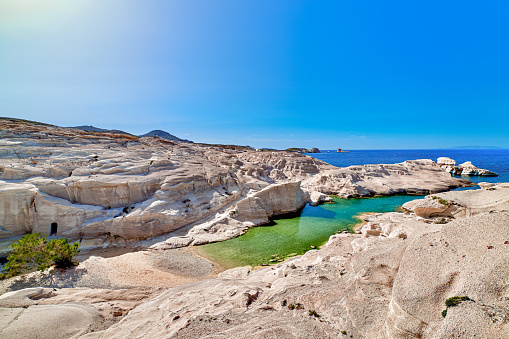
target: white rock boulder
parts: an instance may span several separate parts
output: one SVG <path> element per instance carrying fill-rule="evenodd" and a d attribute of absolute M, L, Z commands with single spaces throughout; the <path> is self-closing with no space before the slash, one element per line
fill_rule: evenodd
<path fill-rule="evenodd" d="M 439 157 L 437 160 L 437 164 L 441 166 L 443 165 L 450 166 L 456 166 L 456 161 L 448 157 Z"/>

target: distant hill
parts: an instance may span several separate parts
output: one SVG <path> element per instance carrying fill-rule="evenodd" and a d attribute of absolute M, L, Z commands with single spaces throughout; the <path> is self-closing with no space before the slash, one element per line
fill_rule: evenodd
<path fill-rule="evenodd" d="M 96 132 L 105 132 L 109 130 L 105 129 L 104 129 L 92 126 L 86 125 L 82 126 L 71 127 L 74 128 L 79 129 L 87 131 Z"/>
<path fill-rule="evenodd" d="M 179 138 L 167 132 L 160 130 L 153 130 L 143 135 L 139 135 L 139 137 L 159 137 L 168 140 L 174 141 L 191 142 L 192 144 L 192 141 L 184 139 Z"/>
<path fill-rule="evenodd" d="M 122 134 L 134 136 L 133 134 L 123 131 L 114 129 L 112 130 L 111 130 L 100 128 L 93 126 L 88 125 L 85 125 L 81 126 L 72 127 L 70 128 L 80 129 L 85 131 L 94 132 L 107 133 Z"/>
<path fill-rule="evenodd" d="M 182 139 L 162 130 L 154 130 L 142 135 L 138 135 L 138 137 L 159 137 L 168 140 L 172 141 L 193 142 L 189 140 Z M 110 130 L 88 125 L 72 127 L 73 128 L 79 129 L 91 132 L 101 132 L 121 134 L 134 135 L 120 130 Z"/>
<path fill-rule="evenodd" d="M 6 120 L 14 122 L 21 122 L 30 124 L 34 125 L 49 126 L 53 127 L 57 127 L 59 126 L 52 125 L 50 124 L 33 121 L 22 119 L 6 117 L 0 117 L 0 120 Z"/>

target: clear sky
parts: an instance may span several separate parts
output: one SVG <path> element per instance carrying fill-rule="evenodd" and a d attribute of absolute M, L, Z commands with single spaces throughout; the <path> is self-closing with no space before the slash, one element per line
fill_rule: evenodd
<path fill-rule="evenodd" d="M 274 148 L 315 147 L 326 149 L 430 148 L 470 145 L 489 145 L 509 148 L 509 1 L 456 0 L 400 1 L 335 0 L 331 1 L 258 0 L 0 0 L 0 115 L 28 119 L 65 126 L 87 125 L 120 129 L 137 134 L 159 129 L 197 142 L 228 143 Z"/>

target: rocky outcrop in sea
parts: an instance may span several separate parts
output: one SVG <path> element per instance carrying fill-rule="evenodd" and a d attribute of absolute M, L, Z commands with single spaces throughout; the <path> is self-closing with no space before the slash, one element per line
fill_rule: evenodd
<path fill-rule="evenodd" d="M 459 165 L 457 165 L 455 160 L 445 157 L 441 157 L 437 159 L 437 164 L 439 164 L 445 171 L 454 175 L 477 176 L 498 176 L 498 174 L 485 169 L 480 169 L 475 166 L 469 161 L 463 163 Z"/>

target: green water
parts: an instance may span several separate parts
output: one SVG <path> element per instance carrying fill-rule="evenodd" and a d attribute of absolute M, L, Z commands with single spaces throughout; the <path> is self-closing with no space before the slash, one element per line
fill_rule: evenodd
<path fill-rule="evenodd" d="M 333 198 L 335 203 L 328 203 L 315 207 L 307 205 L 301 212 L 299 216 L 277 219 L 269 226 L 260 226 L 249 229 L 244 235 L 226 241 L 199 246 L 197 250 L 203 255 L 214 261 L 221 263 L 224 267 L 229 268 L 241 266 L 255 266 L 275 263 L 270 261 L 276 255 L 282 259 L 292 255 L 299 255 L 303 254 L 314 246 L 318 247 L 326 243 L 330 236 L 338 231 L 347 229 L 351 230 L 359 221 L 355 216 L 367 212 L 391 212 L 406 202 L 419 197 L 413 196 L 393 196 L 384 197 L 357 199 L 349 199 Z"/>

